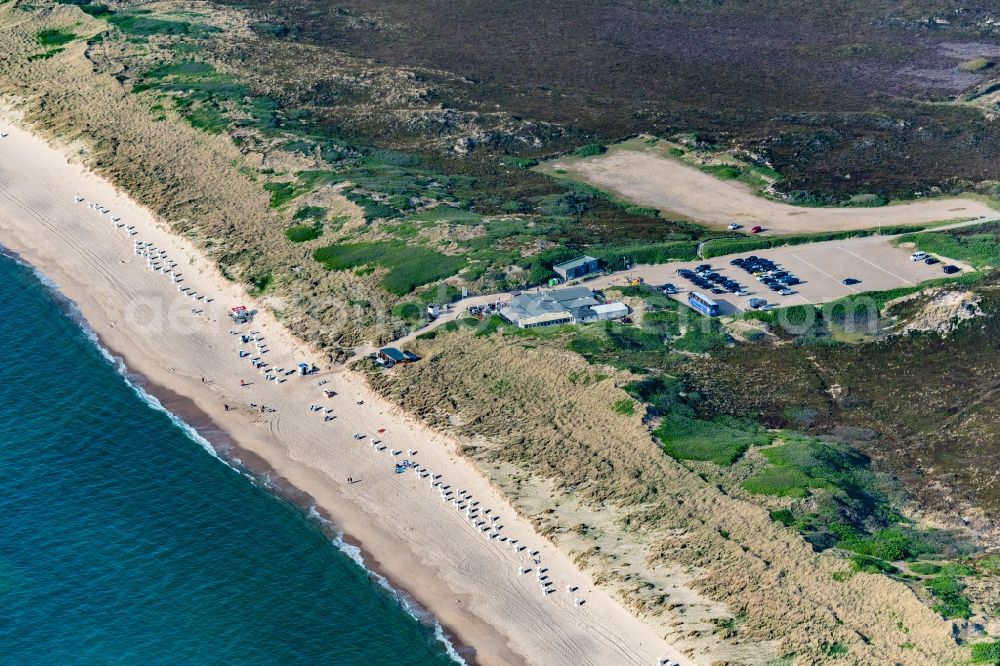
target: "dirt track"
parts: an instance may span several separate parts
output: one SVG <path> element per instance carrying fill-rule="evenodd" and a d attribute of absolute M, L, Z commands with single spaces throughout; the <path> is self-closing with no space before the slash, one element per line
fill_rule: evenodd
<path fill-rule="evenodd" d="M 880 226 L 914 225 L 946 220 L 996 215 L 996 211 L 978 201 L 962 198 L 944 198 L 871 208 L 838 208 L 798 207 L 769 200 L 757 195 L 744 183 L 718 179 L 680 161 L 646 150 L 628 147 L 612 147 L 604 156 L 585 159 L 567 158 L 551 164 L 551 169 L 565 170 L 570 177 L 614 193 L 636 204 L 657 208 L 669 217 L 681 217 L 715 227 L 721 227 L 733 222 L 749 227 L 757 224 L 765 228 L 763 233 L 773 235 L 811 233 L 874 228 Z"/>

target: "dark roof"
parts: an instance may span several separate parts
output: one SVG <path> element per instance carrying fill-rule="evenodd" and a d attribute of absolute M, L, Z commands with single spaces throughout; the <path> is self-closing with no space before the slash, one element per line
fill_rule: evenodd
<path fill-rule="evenodd" d="M 390 347 L 386 347 L 379 350 L 382 355 L 391 360 L 395 362 L 400 362 L 408 359 L 406 357 L 400 350 Z"/>
<path fill-rule="evenodd" d="M 588 256 L 582 256 L 572 260 L 558 264 L 553 267 L 555 271 L 560 269 L 568 271 L 572 269 L 585 266 L 598 260 L 596 258 Z"/>

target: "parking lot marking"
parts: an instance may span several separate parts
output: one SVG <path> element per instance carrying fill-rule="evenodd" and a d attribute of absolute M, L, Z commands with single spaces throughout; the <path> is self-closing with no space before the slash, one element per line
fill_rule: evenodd
<path fill-rule="evenodd" d="M 835 277 L 824 271 L 818 267 L 794 253 L 790 253 L 790 256 L 798 260 L 802 263 L 821 273 L 835 282 L 847 287 L 851 291 L 855 293 L 861 293 L 861 290 L 855 288 L 851 285 L 843 285 L 843 282 Z M 842 247 L 838 249 L 843 249 Z"/>
<path fill-rule="evenodd" d="M 893 273 L 855 253 L 842 246 L 838 246 L 839 249 L 856 258 L 897 279 L 902 281 L 912 287 L 915 283 L 894 273 Z"/>

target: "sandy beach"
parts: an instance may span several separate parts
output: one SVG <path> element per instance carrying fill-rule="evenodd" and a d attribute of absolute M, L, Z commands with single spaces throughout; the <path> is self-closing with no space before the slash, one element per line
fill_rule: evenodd
<path fill-rule="evenodd" d="M 379 572 L 437 618 L 467 661 L 486 664 L 656 664 L 662 657 L 694 664 L 663 640 L 657 631 L 627 612 L 521 518 L 477 469 L 457 453 L 457 442 L 418 423 L 368 390 L 365 379 L 342 367 L 326 367 L 318 353 L 289 335 L 272 315 L 262 312 L 250 326 L 236 327 L 226 316 L 231 305 L 255 305 L 240 286 L 226 281 L 190 242 L 174 235 L 153 214 L 39 138 L 5 121 L 0 124 L 0 219 L 0 243 L 36 267 L 75 302 L 104 345 L 123 358 L 129 370 L 141 374 L 168 406 L 182 403 L 206 428 L 218 428 L 246 466 L 287 482 L 361 548 L 366 565 Z M 287 373 L 299 362 L 315 363 L 321 371 L 307 377 Z M 420 472 L 394 473 L 394 462 L 414 460 Z M 230 333 L 256 331 L 260 349 Z M 250 366 L 251 356 L 270 364 L 263 370 Z M 178 290 L 185 287 L 205 297 L 200 300 Z M 544 594 L 538 576 L 553 583 Z M 475 522 L 494 527 L 484 535 Z M 528 556 L 538 550 L 539 566 Z"/>

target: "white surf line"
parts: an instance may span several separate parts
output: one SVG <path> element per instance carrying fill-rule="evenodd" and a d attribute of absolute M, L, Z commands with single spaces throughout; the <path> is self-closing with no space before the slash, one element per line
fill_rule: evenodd
<path fill-rule="evenodd" d="M 901 276 L 897 275 L 853 252 L 842 246 L 838 246 L 839 249 L 856 258 L 897 279 L 911 286 L 915 286 L 915 283 Z"/>

